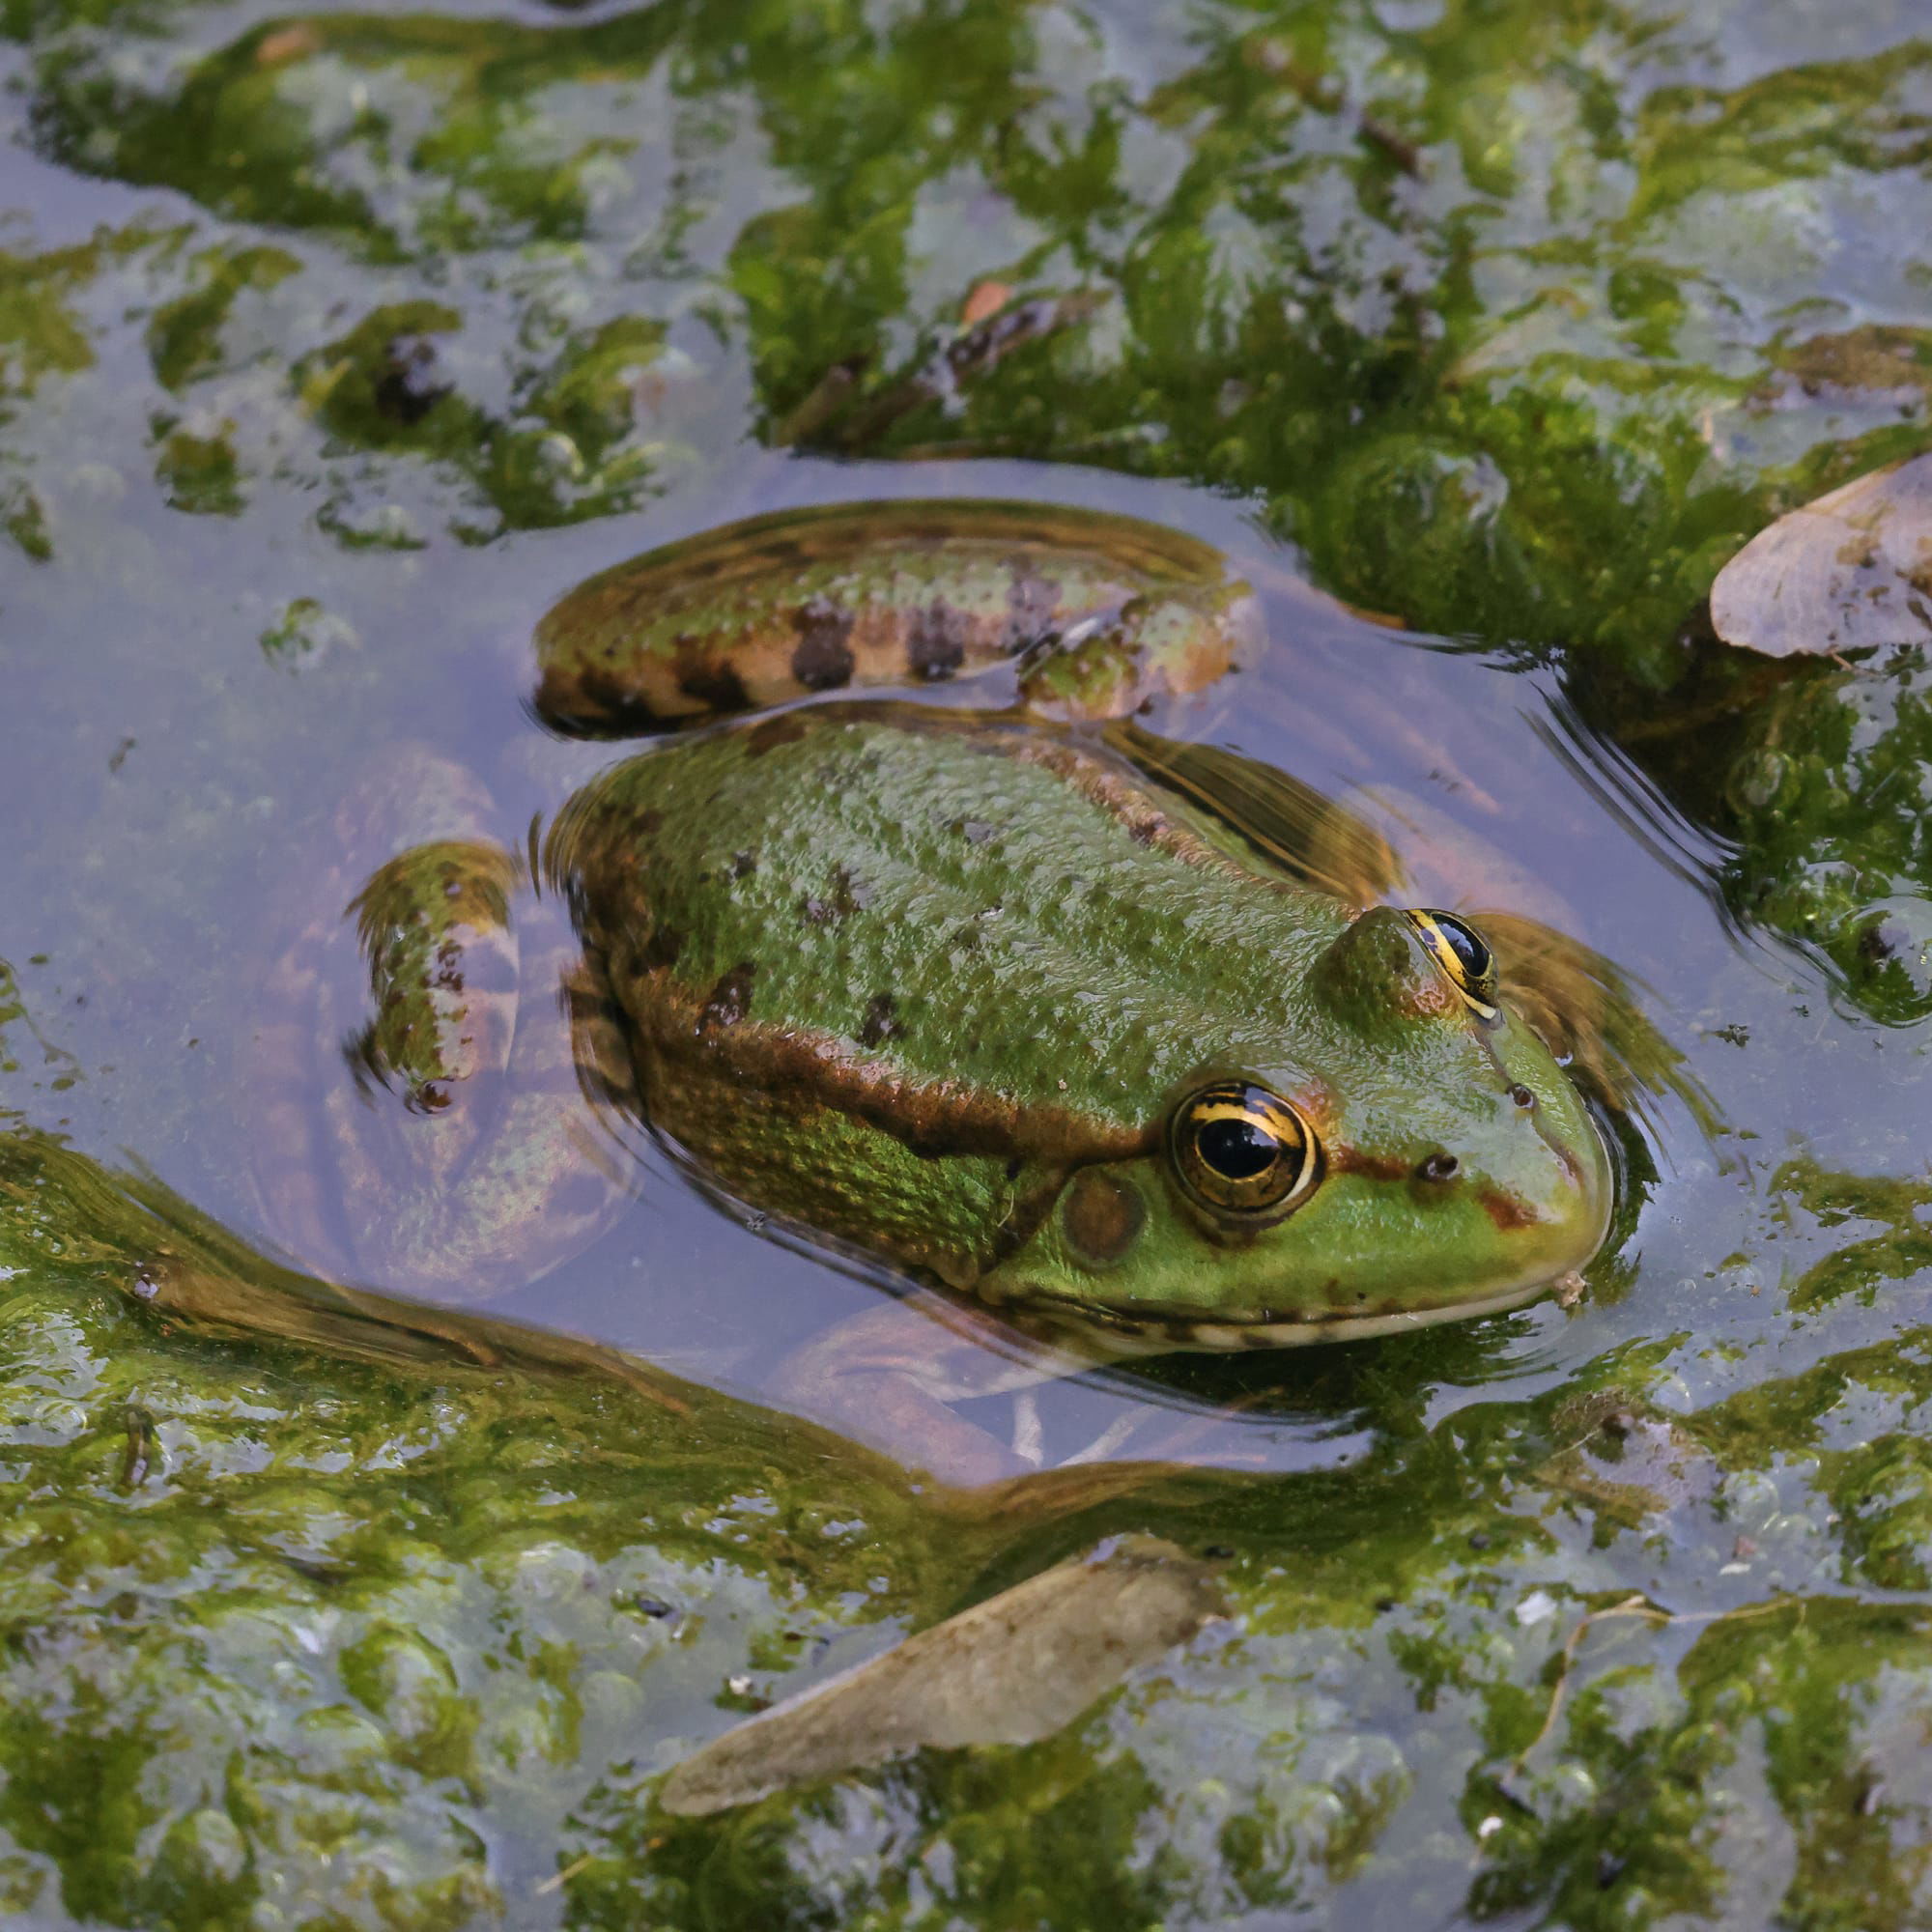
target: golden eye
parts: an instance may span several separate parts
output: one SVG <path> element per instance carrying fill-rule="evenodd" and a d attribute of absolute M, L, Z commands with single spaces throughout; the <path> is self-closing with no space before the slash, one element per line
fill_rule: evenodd
<path fill-rule="evenodd" d="M 1463 1000 L 1484 1023 L 1493 1025 L 1503 1017 L 1498 1003 L 1499 983 L 1493 953 L 1475 928 L 1457 916 L 1442 910 L 1423 909 L 1404 913 Z"/>
<path fill-rule="evenodd" d="M 1311 1127 L 1292 1105 L 1264 1088 L 1236 1080 L 1208 1086 L 1183 1100 L 1175 1110 L 1169 1131 L 1171 1156 L 1184 1187 L 1204 1205 L 1225 1213 L 1279 1218 L 1311 1193 L 1321 1177 L 1321 1147 Z"/>

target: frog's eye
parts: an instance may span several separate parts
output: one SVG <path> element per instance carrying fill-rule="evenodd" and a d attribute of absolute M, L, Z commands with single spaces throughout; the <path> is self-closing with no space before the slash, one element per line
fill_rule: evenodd
<path fill-rule="evenodd" d="M 1205 1206 L 1224 1213 L 1279 1216 L 1297 1205 L 1320 1181 L 1321 1167 L 1320 1144 L 1311 1127 L 1291 1104 L 1262 1087 L 1233 1080 L 1209 1086 L 1192 1094 L 1177 1107 L 1170 1122 L 1170 1147 L 1175 1168 L 1187 1190 Z"/>
<path fill-rule="evenodd" d="M 1444 910 L 1409 910 L 1404 915 L 1417 931 L 1430 953 L 1467 1006 L 1484 1023 L 1493 1025 L 1500 1019 L 1498 978 L 1493 954 L 1479 933 L 1463 920 Z"/>

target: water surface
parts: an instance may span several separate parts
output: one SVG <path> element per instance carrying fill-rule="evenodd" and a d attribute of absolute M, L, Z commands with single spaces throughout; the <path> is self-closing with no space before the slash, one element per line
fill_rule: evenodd
<path fill-rule="evenodd" d="M 694 6 L 469 6 L 302 15 L 247 6 L 0 5 L 0 1906 L 29 1927 L 1225 1924 L 1911 1926 L 1927 1921 L 1928 1374 L 1926 674 L 1921 650 L 1791 669 L 1724 656 L 1698 615 L 1714 569 L 1773 514 L 1924 441 L 1932 364 L 1932 44 L 1911 5 Z M 678 1406 L 591 1378 L 387 1365 L 161 1321 L 136 1292 L 157 1245 L 265 1241 L 246 1169 L 261 1102 L 243 1069 L 274 917 L 342 794 L 386 747 L 425 740 L 485 774 L 510 825 L 551 812 L 613 753 L 547 738 L 524 709 L 534 619 L 591 571 L 739 514 L 865 497 L 952 494 L 1084 504 L 1164 521 L 1222 546 L 1264 593 L 1272 647 L 1241 683 L 1153 721 L 1267 760 L 1332 793 L 1374 785 L 1484 853 L 1481 901 L 1544 917 L 1618 962 L 1706 1099 L 1655 1098 L 1623 1126 L 1624 1208 L 1584 1300 L 1411 1338 L 1054 1386 L 1040 1411 L 1056 1446 L 1139 1414 L 1155 1438 L 1222 1401 L 1178 1468 L 1123 1490 L 1043 1484 L 973 1506 L 768 1402 L 785 1349 L 879 1290 L 737 1227 L 655 1165 L 622 1229 L 497 1311 L 629 1348 L 664 1370 Z M 1236 1618 L 1042 1745 L 906 1762 L 708 1821 L 655 1813 L 659 1775 L 740 1715 L 1114 1532 L 1227 1549 Z M 1058 327 L 956 381 L 934 361 L 983 284 L 1068 303 Z"/>

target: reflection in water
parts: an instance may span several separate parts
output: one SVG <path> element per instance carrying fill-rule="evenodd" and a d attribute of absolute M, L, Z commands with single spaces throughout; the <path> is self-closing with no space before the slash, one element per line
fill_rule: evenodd
<path fill-rule="evenodd" d="M 395 747 L 332 817 L 337 849 L 298 869 L 291 885 L 308 903 L 271 961 L 261 1021 L 246 1037 L 249 1091 L 261 1096 L 260 1133 L 251 1141 L 251 1172 L 267 1224 L 305 1264 L 334 1275 L 460 1305 L 489 1301 L 554 1265 L 608 1227 L 625 1199 L 626 1161 L 608 1116 L 586 1109 L 578 1071 L 580 1033 L 596 1042 L 597 1003 L 584 989 L 561 909 L 521 889 L 522 863 L 497 842 L 488 792 L 466 769 L 419 745 Z"/>
<path fill-rule="evenodd" d="M 1915 646 L 1863 655 L 1860 665 L 1811 659 L 1775 661 L 1712 645 L 1685 657 L 1667 700 L 1602 660 L 1577 669 L 1569 680 L 1577 708 L 1599 731 L 1620 743 L 1680 810 L 1723 841 L 1716 877 L 1726 913 L 1747 931 L 1764 933 L 1805 961 L 1826 970 L 1848 1007 L 1887 1025 L 1909 1027 L 1932 1014 L 1932 868 L 1924 830 L 1932 808 L 1932 715 L 1924 652 Z"/>

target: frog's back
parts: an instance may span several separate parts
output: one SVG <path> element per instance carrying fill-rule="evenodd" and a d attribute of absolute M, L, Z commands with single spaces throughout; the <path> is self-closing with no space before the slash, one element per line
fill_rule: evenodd
<path fill-rule="evenodd" d="M 1347 923 L 1347 908 L 1285 880 L 1261 876 L 1205 839 L 1122 760 L 1073 737 L 893 705 L 819 707 L 648 753 L 615 771 L 561 828 L 552 851 L 583 879 L 580 902 L 596 907 L 606 965 L 629 1012 L 662 1014 L 665 1030 L 693 1037 L 740 1027 L 781 1051 L 808 1036 L 853 1065 L 889 1066 L 901 1087 L 943 1089 L 1031 1116 L 1039 1136 L 1059 1115 L 1138 1137 L 1164 1094 L 1206 1063 L 1276 1063 L 1300 1023 L 1292 991 L 1311 960 Z"/>

